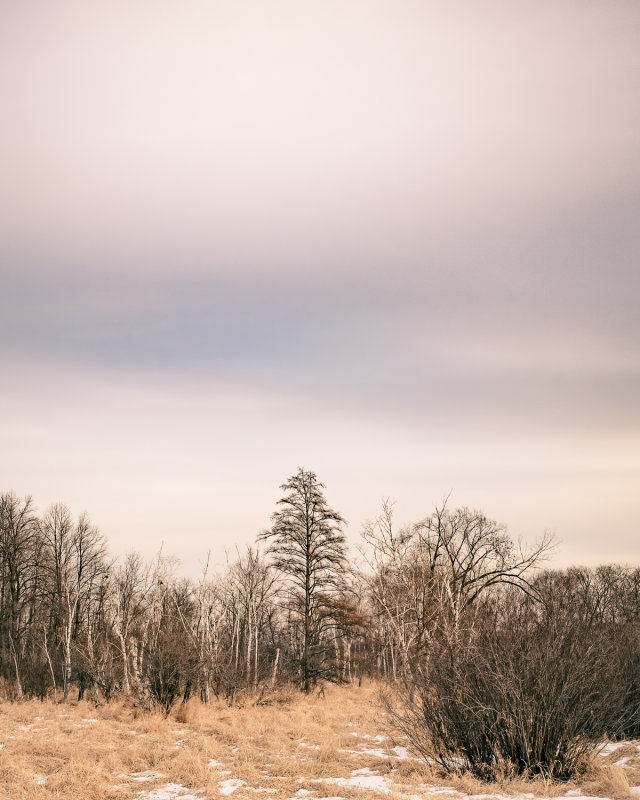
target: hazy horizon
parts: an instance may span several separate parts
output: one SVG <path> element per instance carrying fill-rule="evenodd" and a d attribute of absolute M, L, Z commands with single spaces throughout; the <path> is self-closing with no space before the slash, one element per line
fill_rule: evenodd
<path fill-rule="evenodd" d="M 194 575 L 210 549 L 217 565 L 268 525 L 282 483 L 302 465 L 327 485 L 327 501 L 347 518 L 351 543 L 385 498 L 395 499 L 399 525 L 423 518 L 452 490 L 450 505 L 479 508 L 529 542 L 552 530 L 560 542 L 553 564 L 638 563 L 640 520 L 640 268 L 640 5 L 635 2 L 559 0 L 346 3 L 276 2 L 67 2 L 24 4 L 9 0 L 0 8 L 0 63 L 4 143 L 0 150 L 1 378 L 0 387 L 0 490 L 32 495 L 41 511 L 58 500 L 90 515 L 117 554 L 136 548 L 150 559 L 161 543 Z"/>

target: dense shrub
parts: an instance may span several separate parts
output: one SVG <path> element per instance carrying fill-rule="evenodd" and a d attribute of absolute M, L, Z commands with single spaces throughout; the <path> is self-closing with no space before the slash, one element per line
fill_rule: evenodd
<path fill-rule="evenodd" d="M 576 773 L 586 753 L 606 736 L 614 737 L 639 724 L 638 706 L 630 701 L 630 692 L 638 683 L 637 647 L 621 628 L 585 623 L 568 609 L 566 613 L 549 613 L 547 608 L 521 593 L 507 592 L 487 603 L 457 632 L 443 632 L 434 637 L 428 658 L 406 683 L 400 702 L 390 708 L 397 724 L 421 754 L 436 761 L 447 771 L 469 770 L 485 780 L 508 774 L 542 774 L 551 778 L 565 779 Z"/>

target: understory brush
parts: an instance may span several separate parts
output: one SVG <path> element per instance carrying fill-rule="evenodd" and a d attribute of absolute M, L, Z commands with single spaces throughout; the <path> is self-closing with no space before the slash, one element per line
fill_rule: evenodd
<path fill-rule="evenodd" d="M 452 775 L 467 771 L 483 780 L 500 780 L 508 777 L 537 775 L 564 781 L 579 774 L 586 759 L 599 743 L 638 726 L 640 710 L 629 698 L 638 679 L 633 640 L 624 631 L 604 625 L 588 625 L 575 616 L 536 602 L 521 592 L 508 592 L 493 599 L 456 631 L 447 630 L 433 640 L 423 661 L 415 665 L 410 677 L 387 705 L 397 729 L 407 736 L 416 751 Z"/>

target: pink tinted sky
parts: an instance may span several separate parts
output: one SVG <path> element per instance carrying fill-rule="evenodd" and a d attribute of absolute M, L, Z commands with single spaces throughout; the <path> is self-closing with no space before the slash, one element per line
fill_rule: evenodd
<path fill-rule="evenodd" d="M 33 494 L 41 508 L 58 499 L 90 512 L 118 553 L 134 546 L 150 556 L 163 540 L 192 573 L 209 548 L 218 562 L 268 524 L 280 483 L 301 464 L 328 483 L 328 498 L 348 518 L 352 540 L 383 497 L 396 497 L 399 522 L 420 518 L 452 488 L 452 502 L 480 507 L 529 539 L 551 528 L 561 541 L 556 562 L 638 561 L 640 450 L 639 194 L 640 182 L 640 6 L 634 2 L 309 2 L 128 2 L 3 3 L 0 13 L 0 79 L 3 125 L 0 257 L 3 270 L 0 405 L 0 489 Z"/>

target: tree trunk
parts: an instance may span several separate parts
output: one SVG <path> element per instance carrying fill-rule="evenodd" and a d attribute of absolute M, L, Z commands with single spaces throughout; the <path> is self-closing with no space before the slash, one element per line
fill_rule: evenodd
<path fill-rule="evenodd" d="M 129 675 L 128 656 L 125 638 L 120 628 L 117 629 L 117 634 L 120 644 L 123 660 L 123 690 L 126 695 L 129 695 L 131 690 Z"/>
<path fill-rule="evenodd" d="M 278 665 L 280 654 L 280 648 L 277 648 L 276 653 L 276 658 L 275 658 L 271 684 L 272 689 L 275 685 L 277 673 Z"/>
<path fill-rule="evenodd" d="M 63 698 L 66 702 L 68 695 L 70 686 L 71 674 L 71 644 L 72 620 L 69 619 L 65 628 L 63 643 L 64 666 L 63 671 Z"/>

